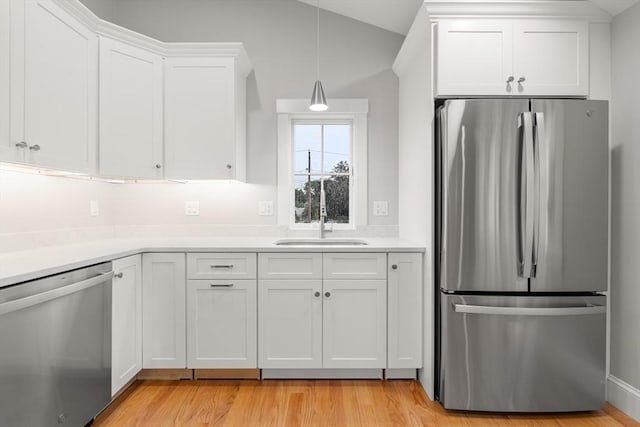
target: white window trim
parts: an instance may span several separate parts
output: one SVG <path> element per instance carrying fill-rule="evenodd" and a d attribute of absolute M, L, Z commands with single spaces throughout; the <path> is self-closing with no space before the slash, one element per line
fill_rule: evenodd
<path fill-rule="evenodd" d="M 293 160 L 292 133 L 294 120 L 350 120 L 353 124 L 352 157 L 351 162 L 354 200 L 350 201 L 350 206 L 353 210 L 350 214 L 350 225 L 342 224 L 334 224 L 335 229 L 350 229 L 367 224 L 368 198 L 367 179 L 368 175 L 367 162 L 367 125 L 368 99 L 330 99 L 328 111 L 319 113 L 308 110 L 309 103 L 308 99 L 277 99 L 276 104 L 276 109 L 278 116 L 278 151 L 277 166 L 278 174 L 277 178 L 278 188 L 277 216 L 278 224 L 297 229 L 306 229 L 317 228 L 317 225 L 299 224 L 295 225 L 293 205 L 294 201 L 293 188 Z"/>

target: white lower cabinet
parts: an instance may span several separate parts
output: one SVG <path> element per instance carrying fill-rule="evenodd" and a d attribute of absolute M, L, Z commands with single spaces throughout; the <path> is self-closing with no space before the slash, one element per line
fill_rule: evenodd
<path fill-rule="evenodd" d="M 323 288 L 323 368 L 375 368 L 382 369 L 386 367 L 386 282 L 382 280 L 324 280 Z"/>
<path fill-rule="evenodd" d="M 235 280 L 189 280 L 187 284 L 187 368 L 257 368 L 257 311 L 256 280 Z"/>
<path fill-rule="evenodd" d="M 186 299 L 185 295 L 186 287 L 186 255 L 182 253 L 144 253 L 143 259 L 143 368 L 186 368 Z"/>
<path fill-rule="evenodd" d="M 259 336 L 258 367 L 268 369 L 315 369 L 319 368 L 358 369 L 366 368 L 381 369 L 386 368 L 386 271 L 375 268 L 370 271 L 362 268 L 362 254 L 278 254 L 259 254 Z M 336 265 L 336 259 L 345 271 L 353 271 L 354 280 L 322 280 L 322 271 L 314 266 L 325 264 Z M 288 271 L 286 262 L 277 262 L 278 258 L 285 260 L 307 259 L 308 271 L 303 271 L 298 263 L 293 263 Z M 386 254 L 367 254 L 366 258 L 376 260 L 370 265 L 379 266 L 379 259 L 386 259 Z M 348 266 L 351 255 L 354 266 Z M 324 276 L 332 276 L 325 268 Z M 364 276 L 378 279 L 358 279 Z"/>
<path fill-rule="evenodd" d="M 422 314 L 423 288 L 423 266 L 422 261 L 423 253 L 389 253 L 388 260 L 388 369 L 416 369 L 422 367 L 422 341 L 423 331 L 422 326 L 423 318 Z"/>
<path fill-rule="evenodd" d="M 112 292 L 112 374 L 111 386 L 112 396 L 116 395 L 142 368 L 142 305 L 141 254 L 115 260 L 112 264 L 114 273 Z"/>
<path fill-rule="evenodd" d="M 310 369 L 322 367 L 322 320 L 323 316 L 322 283 L 321 279 L 309 280 L 267 280 L 259 280 L 259 289 L 258 293 L 259 301 L 258 315 L 259 325 L 259 368 L 269 368 Z"/>

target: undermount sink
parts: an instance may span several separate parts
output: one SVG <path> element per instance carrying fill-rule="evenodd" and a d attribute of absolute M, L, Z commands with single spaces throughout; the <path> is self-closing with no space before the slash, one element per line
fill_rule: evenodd
<path fill-rule="evenodd" d="M 333 238 L 329 239 L 307 238 L 290 238 L 288 239 L 282 239 L 275 242 L 276 245 L 283 246 L 358 246 L 369 245 L 366 241 L 359 239 L 341 239 Z"/>

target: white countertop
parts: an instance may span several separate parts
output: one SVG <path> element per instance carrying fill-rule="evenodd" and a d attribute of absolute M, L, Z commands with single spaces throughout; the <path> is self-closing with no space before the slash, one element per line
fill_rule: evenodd
<path fill-rule="evenodd" d="M 343 246 L 331 245 L 315 246 L 311 245 L 295 246 L 278 246 L 274 243 L 282 238 L 275 237 L 245 238 L 247 237 L 201 238 L 157 238 L 111 239 L 59 246 L 50 246 L 37 249 L 0 254 L 0 287 L 6 286 L 90 265 L 144 252 L 424 252 L 425 248 L 411 242 L 390 238 L 363 238 L 369 244 L 360 246 Z"/>

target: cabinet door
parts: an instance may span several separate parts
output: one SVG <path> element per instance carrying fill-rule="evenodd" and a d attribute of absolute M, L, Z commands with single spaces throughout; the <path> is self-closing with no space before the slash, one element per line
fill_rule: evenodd
<path fill-rule="evenodd" d="M 386 368 L 386 349 L 387 345 L 386 334 L 386 280 L 325 280 L 323 286 L 323 368 Z"/>
<path fill-rule="evenodd" d="M 161 178 L 163 162 L 162 151 L 162 58 L 157 54 L 103 37 L 100 42 L 100 175 L 130 178 Z"/>
<path fill-rule="evenodd" d="M 307 368 L 322 368 L 322 280 L 261 280 L 259 285 L 258 294 L 259 303 L 258 312 L 259 329 L 258 346 L 258 368 L 286 368 L 290 369 Z"/>
<path fill-rule="evenodd" d="M 90 173 L 95 170 L 96 155 L 97 75 L 97 59 L 98 49 L 97 36 L 49 0 L 26 0 L 24 4 L 24 20 L 11 22 L 16 25 L 12 31 L 14 49 L 11 62 L 13 79 L 12 84 L 12 131 L 17 141 L 24 140 L 29 147 L 25 149 L 27 161 L 36 165 L 56 169 Z M 17 137 L 21 131 L 24 138 Z"/>
<path fill-rule="evenodd" d="M 510 95 L 514 86 L 507 81 L 512 75 L 512 25 L 510 20 L 442 20 L 437 25 L 437 96 L 454 95 Z"/>
<path fill-rule="evenodd" d="M 422 253 L 389 253 L 388 286 L 388 368 L 422 368 L 422 308 L 423 294 Z"/>
<path fill-rule="evenodd" d="M 233 58 L 166 58 L 165 63 L 165 124 L 166 178 L 175 179 L 227 179 L 234 178 L 235 148 L 235 63 Z"/>
<path fill-rule="evenodd" d="M 0 0 L 0 160 L 9 161 L 17 161 L 16 157 L 19 153 L 18 149 L 11 140 L 10 127 L 10 93 L 11 83 L 10 79 L 11 33 L 11 0 Z"/>
<path fill-rule="evenodd" d="M 257 368 L 257 323 L 256 280 L 189 280 L 187 287 L 187 368 Z"/>
<path fill-rule="evenodd" d="M 588 23 L 584 21 L 546 20 L 524 20 L 514 22 L 514 73 L 516 80 L 525 79 L 521 84 L 516 84 L 518 95 L 573 96 L 587 96 L 589 87 L 588 74 L 589 61 L 588 52 Z"/>
<path fill-rule="evenodd" d="M 186 284 L 185 253 L 144 253 L 143 258 L 143 368 L 186 368 L 186 342 L 185 293 Z"/>
<path fill-rule="evenodd" d="M 113 265 L 114 276 L 112 288 L 112 373 L 111 389 L 113 396 L 137 374 L 142 369 L 142 283 L 141 270 L 142 264 L 140 255 L 135 255 L 130 257 L 114 260 Z"/>

